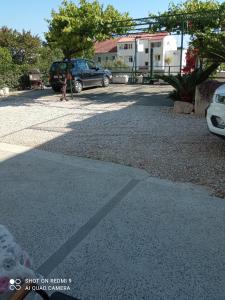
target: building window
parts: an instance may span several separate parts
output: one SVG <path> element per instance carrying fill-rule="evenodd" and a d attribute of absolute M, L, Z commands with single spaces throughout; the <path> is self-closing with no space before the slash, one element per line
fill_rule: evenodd
<path fill-rule="evenodd" d="M 161 42 L 152 42 L 151 44 L 151 48 L 154 48 L 161 47 Z"/>
<path fill-rule="evenodd" d="M 130 56 L 128 57 L 128 61 L 132 63 L 133 62 L 133 58 L 134 57 Z"/>
<path fill-rule="evenodd" d="M 108 61 L 108 56 L 107 57 L 106 55 L 105 60 Z"/>
<path fill-rule="evenodd" d="M 145 63 L 145 66 L 149 66 L 147 65 L 149 64 L 147 60 Z"/>
<path fill-rule="evenodd" d="M 112 60 L 115 60 L 117 58 L 114 56 L 112 56 Z"/>
<path fill-rule="evenodd" d="M 149 49 L 147 48 L 145 48 L 145 53 L 148 54 L 149 53 Z"/>
<path fill-rule="evenodd" d="M 98 57 L 98 63 L 101 63 L 101 57 Z"/>
<path fill-rule="evenodd" d="M 119 43 L 118 46 L 119 50 L 125 50 L 132 49 L 133 48 L 133 44 L 131 43 L 132 44 L 125 43 L 127 44 L 121 43 Z"/>
<path fill-rule="evenodd" d="M 160 57 L 161 59 L 160 55 L 155 55 L 155 59 L 156 61 L 160 61 Z"/>
<path fill-rule="evenodd" d="M 132 49 L 132 44 L 123 44 L 121 48 L 119 49 L 129 50 L 127 49 Z"/>

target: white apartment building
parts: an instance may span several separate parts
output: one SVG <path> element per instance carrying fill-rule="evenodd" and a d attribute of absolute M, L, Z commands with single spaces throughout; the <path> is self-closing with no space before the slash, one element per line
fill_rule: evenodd
<path fill-rule="evenodd" d="M 155 73 L 156 71 L 168 73 L 169 71 L 175 74 L 180 71 L 180 62 L 181 50 L 177 48 L 177 41 L 174 36 L 170 35 L 167 33 L 161 33 L 157 34 L 146 34 L 132 35 L 111 40 L 108 41 L 108 43 L 104 42 L 97 43 L 96 50 L 95 60 L 99 62 L 104 62 L 105 59 L 109 59 L 113 54 L 113 58 L 117 57 L 123 60 L 126 65 L 135 69 L 135 65 L 137 70 L 149 70 L 151 62 L 151 49 L 153 49 L 153 66 Z M 182 67 L 186 66 L 186 50 L 182 50 Z M 106 45 L 111 47 L 107 49 Z"/>
<path fill-rule="evenodd" d="M 165 71 L 170 66 L 171 72 L 179 72 L 180 59 L 181 51 L 177 49 L 177 42 L 175 38 L 167 33 L 161 33 L 159 34 L 143 34 L 141 35 L 124 37 L 117 41 L 117 56 L 123 59 L 126 64 L 131 67 L 135 67 L 136 65 L 137 70 L 148 69 L 150 68 L 151 60 L 151 49 L 153 49 L 153 66 L 155 71 Z M 185 50 L 183 50 L 182 57 L 182 66 L 186 66 L 185 54 Z"/>

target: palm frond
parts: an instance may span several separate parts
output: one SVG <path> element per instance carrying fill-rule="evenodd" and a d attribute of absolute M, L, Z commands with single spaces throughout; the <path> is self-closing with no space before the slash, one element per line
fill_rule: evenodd
<path fill-rule="evenodd" d="M 197 69 L 191 73 L 182 75 L 179 74 L 175 76 L 173 75 L 157 75 L 157 79 L 161 79 L 169 84 L 175 88 L 175 90 L 170 93 L 169 96 L 172 100 L 177 101 L 177 100 L 184 101 L 192 103 L 194 103 L 195 91 L 197 85 L 203 82 L 218 68 L 219 64 L 218 62 L 211 64 L 210 66 L 203 70 L 201 68 Z"/>

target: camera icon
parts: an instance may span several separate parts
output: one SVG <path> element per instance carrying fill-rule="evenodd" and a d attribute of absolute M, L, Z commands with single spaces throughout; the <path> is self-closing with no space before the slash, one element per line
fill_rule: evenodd
<path fill-rule="evenodd" d="M 10 279 L 9 284 L 10 282 L 9 289 L 12 291 L 18 290 L 17 291 L 21 289 L 21 287 L 22 281 L 19 279 Z"/>

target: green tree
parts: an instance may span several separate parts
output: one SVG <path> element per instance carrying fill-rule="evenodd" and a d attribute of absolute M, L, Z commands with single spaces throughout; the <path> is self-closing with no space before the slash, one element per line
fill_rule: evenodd
<path fill-rule="evenodd" d="M 21 75 L 25 75 L 24 78 L 27 77 L 27 72 L 34 69 L 39 69 L 44 75 L 44 80 L 47 84 L 48 76 L 48 72 L 51 65 L 53 61 L 58 60 L 63 58 L 63 54 L 61 50 L 57 48 L 50 48 L 47 44 L 42 42 L 38 36 L 34 35 L 29 31 L 25 31 L 19 32 L 15 30 L 5 27 L 1 27 L 0 30 L 0 86 L 6 85 L 12 88 L 18 87 L 19 82 L 22 83 Z"/>
<path fill-rule="evenodd" d="M 10 51 L 6 48 L 0 47 L 0 88 L 7 86 L 12 88 L 16 88 L 18 85 L 18 79 L 21 74 L 21 71 L 19 67 L 13 63 L 12 57 Z"/>
<path fill-rule="evenodd" d="M 50 67 L 53 62 L 59 60 L 63 59 L 63 54 L 61 50 L 57 48 L 53 49 L 51 49 L 48 45 L 44 45 L 39 49 L 38 53 L 38 57 L 37 68 L 43 73 L 48 72 Z"/>
<path fill-rule="evenodd" d="M 111 5 L 109 5 L 105 8 L 96 0 L 91 3 L 85 0 L 80 0 L 79 5 L 74 4 L 73 2 L 69 2 L 64 0 L 58 12 L 52 10 L 52 18 L 48 20 L 49 30 L 46 34 L 46 39 L 51 47 L 56 47 L 62 49 L 65 58 L 70 58 L 74 55 L 79 56 L 92 56 L 94 49 L 94 43 L 108 38 L 115 34 L 121 34 L 126 32 L 128 28 L 124 27 L 122 28 L 117 25 L 119 24 L 112 21 L 123 21 L 128 19 L 128 13 L 122 14 Z M 131 25 L 131 21 L 127 21 L 125 25 L 127 26 Z"/>
<path fill-rule="evenodd" d="M 35 35 L 32 35 L 30 31 L 25 31 L 24 29 L 21 33 L 15 30 L 7 28 L 8 27 L 3 27 L 1 28 L 0 29 L 0 47 L 2 47 L 6 48 L 10 51 L 12 58 L 13 62 L 16 64 L 31 64 L 36 62 L 38 57 L 38 50 L 41 46 L 41 41 L 39 37 Z"/>
<path fill-rule="evenodd" d="M 201 33 L 197 34 L 196 39 L 192 42 L 192 46 L 198 49 L 199 49 L 201 57 L 202 57 L 208 60 L 208 61 L 212 61 L 220 63 L 225 63 L 225 32 L 214 34 L 216 33 L 210 33 L 204 34 L 206 33 Z"/>
<path fill-rule="evenodd" d="M 12 57 L 10 51 L 6 48 L 0 47 L 0 72 L 2 72 L 6 70 L 11 66 L 12 62 Z"/>
<path fill-rule="evenodd" d="M 154 32 L 161 29 L 165 30 L 169 32 L 175 32 L 179 30 L 183 29 L 184 33 L 189 35 L 194 36 L 198 33 L 205 33 L 210 32 L 215 29 L 221 29 L 225 27 L 225 3 L 220 3 L 215 0 L 208 0 L 204 1 L 198 0 L 185 0 L 187 1 L 178 4 L 170 3 L 168 10 L 164 12 L 159 14 L 155 20 L 154 15 L 150 14 L 150 15 L 156 23 L 151 25 L 150 31 Z"/>
<path fill-rule="evenodd" d="M 185 2 L 176 4 L 172 3 L 169 6 L 168 10 L 162 13 L 156 18 L 156 22 L 151 26 L 150 31 L 155 32 L 163 29 L 169 32 L 180 32 L 182 29 L 184 34 L 189 34 L 191 37 L 191 47 L 198 49 L 200 57 L 207 57 L 206 53 L 211 39 L 214 41 L 214 47 L 219 47 L 224 41 L 219 39 L 223 36 L 219 33 L 224 30 L 225 26 L 225 2 L 221 3 L 215 0 L 208 0 L 204 1 L 198 0 L 186 0 Z"/>
<path fill-rule="evenodd" d="M 43 81 L 47 84 L 48 83 L 49 71 L 50 67 L 53 62 L 58 60 L 62 60 L 64 56 L 62 50 L 57 48 L 55 48 L 51 49 L 48 45 L 45 44 L 39 49 L 38 54 L 38 59 L 36 64 L 34 67 L 38 69 L 42 73 L 42 77 Z"/>
<path fill-rule="evenodd" d="M 178 4 L 171 3 L 167 11 L 160 14 L 155 19 L 152 14 L 151 17 L 157 22 L 152 24 L 149 30 L 153 32 L 164 30 L 170 32 L 177 32 L 182 30 L 184 34 L 189 34 L 191 37 L 190 49 L 197 49 L 198 55 L 200 59 L 200 67 L 193 71 L 185 75 L 169 76 L 161 76 L 160 78 L 172 85 L 175 89 L 170 95 L 171 99 L 192 102 L 194 102 L 195 89 L 197 85 L 203 82 L 214 72 L 215 72 L 224 59 L 224 35 L 222 31 L 225 27 L 225 3 L 220 3 L 214 0 L 208 0 L 204 1 L 198 0 L 186 0 L 185 2 Z"/>

